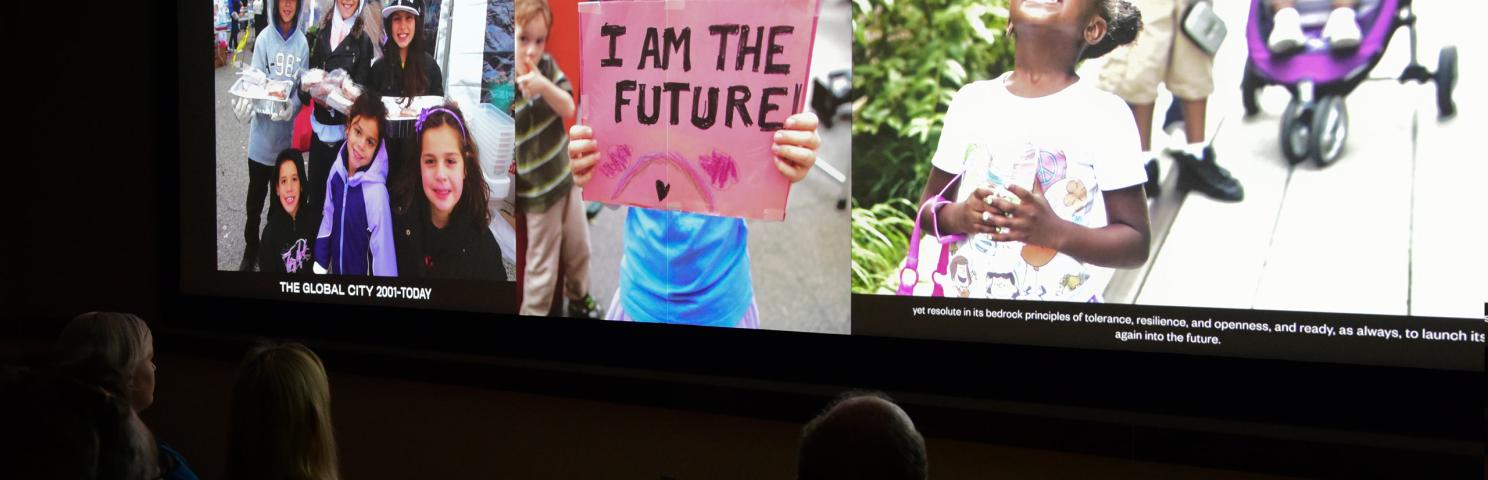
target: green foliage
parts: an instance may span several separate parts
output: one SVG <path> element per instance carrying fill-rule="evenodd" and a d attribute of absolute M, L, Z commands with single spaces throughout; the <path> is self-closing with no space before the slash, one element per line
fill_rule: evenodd
<path fill-rule="evenodd" d="M 1003 38 L 1007 23 L 1007 0 L 854 0 L 853 88 L 859 95 L 853 122 L 854 197 L 864 205 L 873 205 L 891 198 L 917 199 L 930 169 L 929 163 L 940 135 L 944 116 L 955 92 L 967 83 L 994 77 L 1012 67 L 1012 45 Z"/>
<path fill-rule="evenodd" d="M 853 133 L 852 288 L 854 293 L 889 293 L 897 289 L 897 271 L 907 252 L 918 199 L 926 183 L 946 112 L 956 91 L 968 83 L 995 77 L 1012 68 L 1013 52 L 1011 43 L 1004 38 L 1007 22 L 1007 0 L 854 0 L 853 89 L 859 97 L 854 106 Z"/>
<path fill-rule="evenodd" d="M 897 271 L 906 253 L 906 247 L 912 232 L 916 206 L 911 200 L 898 198 L 866 208 L 854 208 L 851 213 L 852 227 L 852 293 L 890 293 L 898 289 Z"/>

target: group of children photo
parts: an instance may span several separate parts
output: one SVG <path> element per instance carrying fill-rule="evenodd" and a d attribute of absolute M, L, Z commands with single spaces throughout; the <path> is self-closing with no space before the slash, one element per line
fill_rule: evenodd
<path fill-rule="evenodd" d="M 273 27 L 259 33 L 254 43 L 252 68 L 295 85 L 289 112 L 308 104 L 308 121 L 297 127 L 295 118 L 254 112 L 248 136 L 249 172 L 240 270 L 297 274 L 322 274 L 508 281 L 500 248 L 492 232 L 491 193 L 479 161 L 479 151 L 461 108 L 450 100 L 418 111 L 417 119 L 389 120 L 389 107 L 383 97 L 398 97 L 405 108 L 418 96 L 444 96 L 445 76 L 425 45 L 425 4 L 420 0 L 392 0 L 379 4 L 358 0 L 334 0 L 323 13 L 313 33 L 300 30 L 301 0 L 271 0 L 275 3 Z M 344 112 L 312 96 L 300 77 L 313 69 L 323 72 L 343 71 L 361 90 Z M 294 136 L 308 133 L 308 149 L 293 149 Z M 260 216 L 268 199 L 267 225 L 260 231 Z"/>

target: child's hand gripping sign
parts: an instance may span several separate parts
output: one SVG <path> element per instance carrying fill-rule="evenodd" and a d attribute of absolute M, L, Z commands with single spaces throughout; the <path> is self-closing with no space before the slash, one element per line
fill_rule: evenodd
<path fill-rule="evenodd" d="M 584 200 L 766 220 L 783 220 L 790 181 L 775 167 L 771 137 L 791 114 L 800 112 L 806 101 L 810 60 L 818 11 L 818 0 L 639 0 L 579 3 L 582 80 L 578 122 L 592 127 L 595 140 L 602 148 L 592 179 L 583 189 Z"/>

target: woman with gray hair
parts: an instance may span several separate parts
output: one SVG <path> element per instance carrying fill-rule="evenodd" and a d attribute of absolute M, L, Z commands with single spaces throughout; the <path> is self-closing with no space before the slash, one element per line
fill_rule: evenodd
<path fill-rule="evenodd" d="M 153 403 L 155 386 L 154 339 L 146 323 L 140 318 L 132 314 L 115 312 L 89 312 L 77 316 L 66 325 L 57 343 L 60 370 L 69 376 L 85 382 L 103 387 L 127 399 L 135 411 L 143 411 Z"/>
<path fill-rule="evenodd" d="M 135 415 L 152 405 L 155 398 L 156 373 L 154 339 L 146 323 L 137 315 L 115 312 L 88 312 L 73 318 L 64 329 L 57 342 L 56 351 L 59 358 L 58 369 L 63 375 L 87 384 L 96 386 L 127 401 Z M 163 442 L 157 442 L 160 478 L 196 480 L 196 476 L 179 452 Z"/>

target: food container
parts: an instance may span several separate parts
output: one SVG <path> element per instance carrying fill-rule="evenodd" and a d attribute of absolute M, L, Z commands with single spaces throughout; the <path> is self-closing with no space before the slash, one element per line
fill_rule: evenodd
<path fill-rule="evenodd" d="M 381 97 L 388 113 L 386 118 L 389 122 L 389 135 L 393 138 L 412 138 L 416 132 L 416 120 L 424 109 L 445 104 L 442 96 L 416 96 L 409 103 L 409 97 Z"/>

